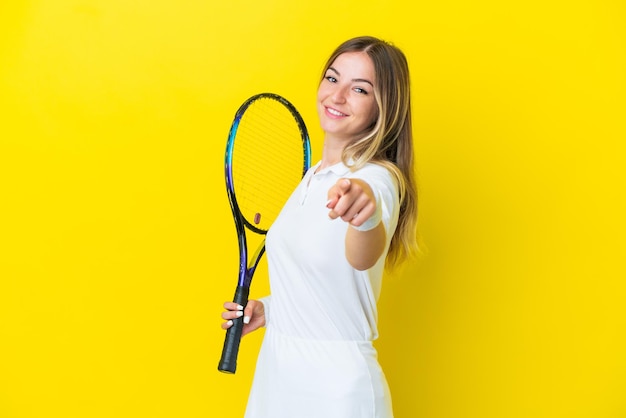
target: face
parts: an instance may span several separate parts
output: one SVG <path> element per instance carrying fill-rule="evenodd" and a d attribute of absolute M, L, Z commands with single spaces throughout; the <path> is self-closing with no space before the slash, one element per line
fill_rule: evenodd
<path fill-rule="evenodd" d="M 321 126 L 326 135 L 326 139 L 333 139 L 348 143 L 355 139 L 374 123 L 378 113 L 374 90 L 374 86 L 376 82 L 374 68 L 371 58 L 365 52 L 347 52 L 338 56 L 326 72 L 318 90 L 317 105 Z"/>

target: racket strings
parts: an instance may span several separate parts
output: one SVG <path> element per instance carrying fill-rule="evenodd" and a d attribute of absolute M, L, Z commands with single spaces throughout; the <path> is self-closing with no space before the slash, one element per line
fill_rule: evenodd
<path fill-rule="evenodd" d="M 247 222 L 262 230 L 266 231 L 276 218 L 285 203 L 301 179 L 303 167 L 303 141 L 299 126 L 295 118 L 284 105 L 273 99 L 267 98 L 256 100 L 243 114 L 237 130 L 233 153 L 233 184 L 239 208 Z"/>

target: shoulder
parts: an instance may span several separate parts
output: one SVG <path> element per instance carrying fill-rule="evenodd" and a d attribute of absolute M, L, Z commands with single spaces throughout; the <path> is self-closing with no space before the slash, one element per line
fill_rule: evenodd
<path fill-rule="evenodd" d="M 349 177 L 361 179 L 369 183 L 374 183 L 395 189 L 397 189 L 397 182 L 395 174 L 388 168 L 380 164 L 369 162 L 358 169 L 350 173 Z"/>

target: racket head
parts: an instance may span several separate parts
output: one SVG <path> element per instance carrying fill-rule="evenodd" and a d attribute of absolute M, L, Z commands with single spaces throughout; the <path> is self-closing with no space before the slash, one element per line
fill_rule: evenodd
<path fill-rule="evenodd" d="M 274 220 L 310 165 L 311 152 L 308 132 L 301 116 L 293 104 L 281 96 L 273 93 L 262 93 L 251 97 L 242 104 L 236 114 L 230 130 L 227 144 L 225 165 L 227 189 L 234 217 L 246 228 L 258 234 L 266 234 Z"/>

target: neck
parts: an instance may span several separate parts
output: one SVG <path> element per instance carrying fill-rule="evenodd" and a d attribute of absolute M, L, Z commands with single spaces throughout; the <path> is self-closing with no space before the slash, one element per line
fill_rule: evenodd
<path fill-rule="evenodd" d="M 325 138 L 322 153 L 321 163 L 319 169 L 323 169 L 329 167 L 338 163 L 342 161 L 342 154 L 344 149 L 346 145 L 345 141 L 334 140 L 332 137 L 327 135 Z"/>
<path fill-rule="evenodd" d="M 337 152 L 329 151 L 325 145 L 322 155 L 321 163 L 318 169 L 321 170 L 334 165 L 341 161 L 341 149 Z"/>

